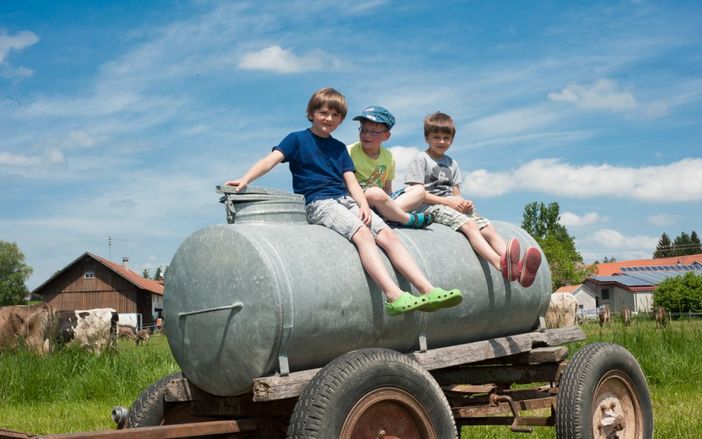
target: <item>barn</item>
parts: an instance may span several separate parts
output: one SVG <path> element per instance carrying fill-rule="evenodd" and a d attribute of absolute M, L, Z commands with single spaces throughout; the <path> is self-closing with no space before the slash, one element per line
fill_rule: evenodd
<path fill-rule="evenodd" d="M 128 258 L 123 258 L 123 263 L 119 264 L 91 253 L 87 252 L 57 272 L 49 279 L 32 291 L 32 295 L 41 297 L 44 302 L 48 303 L 56 310 L 68 310 L 102 308 L 112 308 L 121 314 L 125 313 L 141 315 L 143 327 L 153 326 L 155 319 L 161 315 L 164 289 L 163 282 L 144 278 L 128 268 Z"/>

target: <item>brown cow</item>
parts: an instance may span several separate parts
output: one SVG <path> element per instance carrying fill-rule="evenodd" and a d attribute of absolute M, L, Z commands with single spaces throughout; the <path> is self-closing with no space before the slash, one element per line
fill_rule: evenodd
<path fill-rule="evenodd" d="M 631 312 L 627 307 L 623 307 L 621 310 L 621 314 L 623 323 L 625 326 L 629 326 L 631 322 L 630 323 L 631 317 Z"/>
<path fill-rule="evenodd" d="M 135 330 L 132 326 L 124 325 L 119 325 L 118 328 L 118 337 L 123 338 L 133 339 L 136 338 L 136 334 Z"/>
<path fill-rule="evenodd" d="M 47 354 L 50 350 L 49 335 L 53 314 L 53 309 L 49 304 L 41 303 L 40 304 L 26 305 L 8 306 L 0 308 L 0 349 L 8 347 L 13 348 L 17 347 L 22 343 L 31 351 L 41 355 Z"/>
<path fill-rule="evenodd" d="M 599 324 L 601 328 L 604 324 L 609 324 L 610 320 L 610 312 L 608 307 L 604 306 L 601 306 L 598 314 Z"/>
<path fill-rule="evenodd" d="M 150 333 L 148 329 L 143 329 L 139 331 L 138 330 L 136 337 L 135 343 L 138 347 L 139 346 L 141 342 L 145 342 L 149 341 L 150 337 Z"/>
<path fill-rule="evenodd" d="M 654 313 L 654 317 L 656 324 L 656 328 L 662 328 L 666 326 L 668 322 L 667 315 L 665 308 L 661 307 L 662 306 L 657 306 L 653 308 Z"/>

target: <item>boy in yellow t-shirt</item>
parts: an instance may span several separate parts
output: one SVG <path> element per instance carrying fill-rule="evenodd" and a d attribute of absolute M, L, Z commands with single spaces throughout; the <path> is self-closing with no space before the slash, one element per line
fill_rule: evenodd
<path fill-rule="evenodd" d="M 355 167 L 355 175 L 364 192 L 369 205 L 387 220 L 398 223 L 406 227 L 425 228 L 433 222 L 433 214 L 418 212 L 411 212 L 424 202 L 426 193 L 424 187 L 420 185 L 409 186 L 393 194 L 392 189 L 392 181 L 395 175 L 395 163 L 391 152 L 381 145 L 390 138 L 390 131 L 395 123 L 395 117 L 386 109 L 378 105 L 365 108 L 362 113 L 352 120 L 360 120 L 359 135 L 359 141 L 350 146 L 349 152 Z"/>

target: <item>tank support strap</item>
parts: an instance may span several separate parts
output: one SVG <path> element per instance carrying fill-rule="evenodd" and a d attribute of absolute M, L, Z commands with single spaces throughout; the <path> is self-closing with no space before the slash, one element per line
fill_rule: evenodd
<path fill-rule="evenodd" d="M 279 351 L 278 361 L 279 365 L 279 374 L 284 377 L 290 373 L 287 352 L 289 344 L 290 337 L 292 333 L 293 325 L 289 324 L 283 326 L 281 341 L 281 348 Z"/>

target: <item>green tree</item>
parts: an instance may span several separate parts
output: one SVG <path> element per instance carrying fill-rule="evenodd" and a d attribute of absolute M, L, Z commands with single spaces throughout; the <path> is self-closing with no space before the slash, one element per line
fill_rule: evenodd
<path fill-rule="evenodd" d="M 700 241 L 700 239 L 695 231 L 693 230 L 690 235 L 690 239 L 692 246 L 690 250 L 689 254 L 697 254 L 702 253 L 702 244 Z"/>
<path fill-rule="evenodd" d="M 673 242 L 673 247 L 671 256 L 681 256 L 691 254 L 687 252 L 692 248 L 692 244 L 690 236 L 685 232 L 681 232 L 681 234 L 676 237 Z"/>
<path fill-rule="evenodd" d="M 29 292 L 25 284 L 26 280 L 31 276 L 33 269 L 24 263 L 24 255 L 16 244 L 4 241 L 0 241 L 0 306 L 20 304 Z"/>
<path fill-rule="evenodd" d="M 659 284 L 654 293 L 654 305 L 662 306 L 667 309 L 674 312 L 702 312 L 702 276 L 688 271 L 685 275 L 671 277 L 666 279 Z"/>
<path fill-rule="evenodd" d="M 659 239 L 656 249 L 653 255 L 653 258 L 663 258 L 667 257 L 672 256 L 672 243 L 668 235 L 664 232 Z"/>
<path fill-rule="evenodd" d="M 144 268 L 143 270 L 142 277 L 146 279 L 149 279 L 150 277 L 150 273 L 148 268 Z"/>
<path fill-rule="evenodd" d="M 161 280 L 163 277 L 163 275 L 161 267 L 157 267 L 154 277 L 154 280 Z"/>
<path fill-rule="evenodd" d="M 580 254 L 575 247 L 574 238 L 568 234 L 566 227 L 560 223 L 559 206 L 557 202 L 552 202 L 546 205 L 542 202 L 531 202 L 525 206 L 524 210 L 522 226 L 537 242 L 541 247 L 547 259 L 551 271 L 553 291 L 566 284 L 579 284 L 594 271 L 594 267 L 586 267 Z"/>

